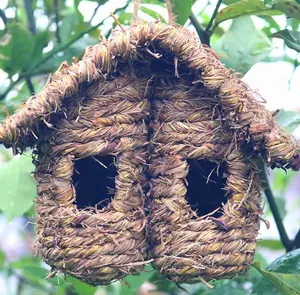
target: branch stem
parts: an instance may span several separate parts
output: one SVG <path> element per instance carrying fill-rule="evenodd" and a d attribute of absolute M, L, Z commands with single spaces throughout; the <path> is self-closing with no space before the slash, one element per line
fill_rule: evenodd
<path fill-rule="evenodd" d="M 202 44 L 206 44 L 206 45 L 210 46 L 210 39 L 209 35 L 206 30 L 202 27 L 196 16 L 192 11 L 189 18 L 191 22 L 195 28 L 200 39 L 202 43 Z"/>
<path fill-rule="evenodd" d="M 13 81 L 11 80 L 9 85 L 5 91 L 1 94 L 0 95 L 0 100 L 4 100 L 5 98 L 8 94 L 21 80 L 20 75 L 19 78 L 15 81 Z"/>
<path fill-rule="evenodd" d="M 55 12 L 55 26 L 56 24 L 55 36 L 58 43 L 59 45 L 61 42 L 60 34 L 59 19 L 60 18 L 59 13 L 58 0 L 54 0 Z"/>
<path fill-rule="evenodd" d="M 2 19 L 4 26 L 4 33 L 8 32 L 7 31 L 6 25 L 7 23 L 7 18 L 4 10 L 0 9 L 0 18 Z"/>
<path fill-rule="evenodd" d="M 28 21 L 28 27 L 30 32 L 34 35 L 36 32 L 36 27 L 34 15 L 33 10 L 33 0 L 24 0 L 24 4 Z"/>
<path fill-rule="evenodd" d="M 263 167 L 261 173 L 262 171 L 263 180 L 265 187 L 265 188 L 264 192 L 269 204 L 270 209 L 272 213 L 278 230 L 281 241 L 287 252 L 291 251 L 293 247 L 292 243 L 288 236 L 281 218 L 279 210 L 275 200 L 275 198 L 271 189 L 270 186 L 269 180 L 268 180 L 266 171 L 265 167 Z"/>
<path fill-rule="evenodd" d="M 215 8 L 211 18 L 210 19 L 210 20 L 206 28 L 206 33 L 209 35 L 211 35 L 211 29 L 214 21 L 217 15 L 220 5 L 222 4 L 222 0 L 218 0 L 218 1 Z"/>
<path fill-rule="evenodd" d="M 26 78 L 26 84 L 28 89 L 30 93 L 30 95 L 33 95 L 35 93 L 35 89 L 33 84 L 30 78 Z"/>
<path fill-rule="evenodd" d="M 94 10 L 92 15 L 89 21 L 89 24 L 91 24 L 93 20 L 96 15 L 99 8 L 102 4 L 103 4 L 100 0 L 98 4 Z"/>
<path fill-rule="evenodd" d="M 24 73 L 24 77 L 25 76 L 35 75 L 36 73 L 32 71 L 33 68 L 37 68 L 46 62 L 56 54 L 65 50 L 71 45 L 83 37 L 84 35 L 89 33 L 93 31 L 102 24 L 103 21 L 100 22 L 94 26 L 82 32 L 68 42 L 60 46 L 58 46 L 51 51 L 42 59 L 36 64 L 33 65 L 28 71 Z"/>
<path fill-rule="evenodd" d="M 47 54 L 47 55 L 36 64 L 32 65 L 27 71 L 21 74 L 20 75 L 16 81 L 11 81 L 10 85 L 7 88 L 1 95 L 0 93 L 0 100 L 3 100 L 14 87 L 20 82 L 24 79 L 31 78 L 31 77 L 42 73 L 41 71 L 34 71 L 34 69 L 39 69 L 37 68 L 46 62 L 56 54 L 65 50 L 71 45 L 80 39 L 86 34 L 90 33 L 103 23 L 103 21 L 99 22 L 99 23 L 85 31 L 82 32 L 74 38 L 68 42 L 60 46 L 58 46 Z"/>
<path fill-rule="evenodd" d="M 296 249 L 300 248 L 300 230 L 299 230 L 296 235 L 294 240 L 292 244 L 292 248 L 295 249 Z"/>

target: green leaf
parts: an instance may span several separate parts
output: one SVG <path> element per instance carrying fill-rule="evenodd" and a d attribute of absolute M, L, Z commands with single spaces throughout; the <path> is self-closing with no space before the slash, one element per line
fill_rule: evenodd
<path fill-rule="evenodd" d="M 91 295 L 95 294 L 97 288 L 84 283 L 68 275 L 65 280 L 59 277 L 55 277 L 47 280 L 45 279 L 49 272 L 49 271 L 42 266 L 41 260 L 31 257 L 26 257 L 10 264 L 10 266 L 12 269 L 20 271 L 23 277 L 27 279 L 30 283 L 45 289 L 49 288 L 49 287 L 53 289 L 53 286 L 57 286 L 70 289 L 70 288 L 78 294 Z"/>
<path fill-rule="evenodd" d="M 279 38 L 284 40 L 286 45 L 290 48 L 300 52 L 300 32 L 288 30 L 289 29 L 284 29 L 284 30 L 277 32 L 271 35 L 274 38 Z"/>
<path fill-rule="evenodd" d="M 283 220 L 285 217 L 287 213 L 286 206 L 286 202 L 284 198 L 279 196 L 275 196 L 275 201 L 277 205 L 281 219 Z"/>
<path fill-rule="evenodd" d="M 261 275 L 265 278 L 267 282 L 271 283 L 282 295 L 300 295 L 300 275 L 296 274 L 287 274 L 275 272 L 270 272 L 262 269 L 260 265 L 260 263 L 255 262 L 253 265 L 254 268 L 261 273 Z M 252 294 L 262 295 L 267 294 L 277 294 L 272 290 L 271 292 L 270 288 L 254 288 Z M 289 284 L 293 282 L 293 285 L 297 285 L 296 289 Z"/>
<path fill-rule="evenodd" d="M 136 294 L 139 289 L 143 283 L 149 280 L 154 274 L 153 268 L 149 265 L 147 265 L 142 272 L 138 275 L 131 275 L 126 277 L 125 279 L 126 285 L 124 282 L 121 286 L 120 294 L 125 295 L 129 295 Z"/>
<path fill-rule="evenodd" d="M 261 254 L 257 253 L 255 255 L 254 261 L 258 263 L 260 263 L 261 266 L 265 268 L 266 266 L 267 268 L 267 262 L 266 260 Z"/>
<path fill-rule="evenodd" d="M 223 0 L 222 3 L 228 5 L 241 1 L 242 0 Z"/>
<path fill-rule="evenodd" d="M 163 294 L 174 295 L 178 295 L 178 286 L 173 282 L 165 278 L 160 272 L 157 271 L 156 270 L 149 280 L 149 282 L 154 284 L 155 286 L 155 292 L 158 292 L 160 295 L 160 291 Z M 191 294 L 193 294 L 192 291 Z"/>
<path fill-rule="evenodd" d="M 277 169 L 275 170 L 274 170 L 272 174 L 273 174 L 272 189 L 273 189 L 275 194 L 277 199 L 277 196 L 284 196 L 285 192 L 293 178 L 296 176 L 296 172 L 291 170 L 285 171 L 282 169 Z"/>
<path fill-rule="evenodd" d="M 122 24 L 129 25 L 132 18 L 132 13 L 128 13 L 123 11 L 118 15 L 118 21 Z"/>
<path fill-rule="evenodd" d="M 119 281 L 115 282 L 113 282 L 113 283 L 107 286 L 104 286 L 98 287 L 98 291 L 100 294 L 111 295 L 122 295 L 121 293 L 122 283 Z"/>
<path fill-rule="evenodd" d="M 154 10 L 144 6 L 141 6 L 140 9 L 142 11 L 150 16 L 155 19 L 159 19 L 164 23 L 166 23 L 166 21 L 163 16 L 162 16 L 157 12 Z"/>
<path fill-rule="evenodd" d="M 300 122 L 300 113 L 298 112 L 288 111 L 280 110 L 279 114 L 275 118 L 277 122 L 279 122 L 281 126 L 287 130 L 289 132 L 293 132 L 299 126 Z"/>
<path fill-rule="evenodd" d="M 262 16 L 263 15 L 275 15 L 282 14 L 282 12 L 277 10 L 271 9 L 262 2 L 263 1 L 257 0 L 243 0 L 236 3 L 234 3 L 226 7 L 219 12 L 216 17 L 214 23 L 214 27 L 215 27 L 222 22 L 227 20 L 229 19 L 233 19 L 241 16 L 258 15 Z"/>
<path fill-rule="evenodd" d="M 272 8 L 283 12 L 286 16 L 294 18 L 298 20 L 300 20 L 300 6 L 298 2 L 294 0 L 274 0 Z"/>
<path fill-rule="evenodd" d="M 184 25 L 191 13 L 191 9 L 193 4 L 193 1 L 191 0 L 171 0 L 173 12 L 176 17 L 176 22 L 182 25 Z"/>
<path fill-rule="evenodd" d="M 49 281 L 46 281 L 45 278 L 47 275 L 48 271 L 44 268 L 41 265 L 41 261 L 38 259 L 31 257 L 25 257 L 21 259 L 11 263 L 9 265 L 14 271 L 17 270 L 21 273 L 21 277 L 25 278 L 26 280 L 32 284 L 41 288 L 45 288 L 49 287 Z"/>
<path fill-rule="evenodd" d="M 159 5 L 160 6 L 164 6 L 164 5 L 163 1 L 157 0 L 143 0 L 142 3 L 153 4 Z"/>
<path fill-rule="evenodd" d="M 16 157 L 0 166 L 0 208 L 10 221 L 14 217 L 22 215 L 25 212 L 29 210 L 32 205 L 34 199 L 36 195 L 36 188 L 33 180 L 30 175 L 30 174 L 34 169 L 31 158 L 27 156 L 20 157 Z"/>
<path fill-rule="evenodd" d="M 74 291 L 78 294 L 90 295 L 94 295 L 97 290 L 97 288 L 95 287 L 93 287 L 74 278 L 70 276 L 68 276 L 66 280 L 66 283 L 70 285 Z"/>
<path fill-rule="evenodd" d="M 266 248 L 274 250 L 280 250 L 284 249 L 284 248 L 281 241 L 279 240 L 268 239 L 264 239 L 262 240 L 257 242 L 257 245 L 260 247 Z"/>
<path fill-rule="evenodd" d="M 243 295 L 247 294 L 245 290 L 241 288 L 239 290 L 234 284 L 230 284 L 230 282 L 224 281 L 224 283 L 222 284 L 217 284 L 212 290 L 208 290 L 204 292 L 200 293 L 203 295 Z M 200 292 L 195 292 L 194 295 L 198 295 L 199 293 Z"/>
<path fill-rule="evenodd" d="M 275 28 L 275 30 L 280 30 L 280 26 L 279 25 L 274 19 L 272 16 L 259 16 L 260 18 L 264 20 L 267 24 L 262 30 L 267 36 L 270 36 Z"/>
<path fill-rule="evenodd" d="M 300 286 L 300 249 L 296 249 L 278 258 L 272 263 L 267 267 L 267 271 L 277 276 L 286 283 L 299 292 L 291 294 L 299 294 Z M 272 283 L 264 278 L 261 278 L 254 286 L 253 295 L 275 295 L 286 294 L 284 293 L 280 293 Z"/>
<path fill-rule="evenodd" d="M 2 270 L 4 265 L 5 259 L 5 253 L 2 251 L 0 251 L 0 272 Z"/>
<path fill-rule="evenodd" d="M 299 27 L 300 23 L 299 21 L 293 18 L 288 18 L 287 21 L 287 25 L 290 26 L 291 26 L 291 28 L 295 31 L 297 31 Z"/>
<path fill-rule="evenodd" d="M 300 249 L 296 249 L 278 258 L 268 266 L 267 270 L 277 272 L 287 273 L 291 274 L 295 273 L 300 274 Z"/>
<path fill-rule="evenodd" d="M 250 17 L 241 17 L 233 20 L 232 24 L 228 31 L 212 45 L 213 50 L 217 53 L 221 60 L 227 67 L 244 74 L 255 64 L 268 56 L 272 49 L 271 43 L 265 34 L 257 29 Z"/>
<path fill-rule="evenodd" d="M 34 48 L 35 41 L 33 36 L 25 29 L 23 28 L 21 24 L 14 23 L 12 24 L 8 24 L 7 27 L 8 32 L 0 40 L 0 68 L 7 72 L 10 76 L 16 73 L 20 70 L 22 70 L 27 63 L 31 59 Z"/>
<path fill-rule="evenodd" d="M 78 20 L 77 17 L 78 16 L 74 13 L 69 13 L 63 18 L 61 27 L 60 28 L 60 38 L 62 42 L 63 43 L 64 43 L 72 37 L 72 33 L 74 32 L 74 28 Z"/>
<path fill-rule="evenodd" d="M 86 36 L 77 41 L 68 47 L 68 48 L 61 51 L 54 55 L 49 59 L 48 60 L 37 67 L 34 67 L 34 73 L 50 73 L 56 70 L 62 62 L 66 61 L 68 62 L 72 62 L 73 57 L 81 57 L 84 52 L 87 46 L 94 45 L 96 44 L 95 39 L 88 36 Z M 45 55 L 46 56 L 52 53 L 51 52 L 51 51 Z M 63 45 L 62 44 L 59 48 L 62 47 L 63 49 Z M 52 49 L 56 51 L 57 48 Z"/>
<path fill-rule="evenodd" d="M 33 48 L 31 57 L 23 68 L 24 69 L 26 70 L 31 66 L 35 64 L 40 60 L 42 56 L 43 50 L 47 45 L 49 41 L 50 36 L 49 32 L 45 31 L 41 32 L 39 32 L 35 35 L 33 37 Z"/>

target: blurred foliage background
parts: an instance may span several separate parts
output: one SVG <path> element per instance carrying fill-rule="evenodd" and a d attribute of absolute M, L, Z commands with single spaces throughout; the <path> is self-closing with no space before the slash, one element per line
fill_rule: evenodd
<path fill-rule="evenodd" d="M 34 210 L 35 186 L 30 175 L 34 168 L 29 154 L 13 158 L 12 153 L 0 146 L 0 294 L 6 295 L 25 294 L 42 294 L 61 295 L 82 294 L 86 295 L 169 294 L 220 294 L 225 295 L 254 294 L 260 295 L 293 294 L 300 294 L 300 223 L 299 216 L 300 200 L 299 175 L 291 172 L 277 171 L 268 174 L 265 189 L 266 198 L 263 203 L 266 221 L 262 222 L 262 234 L 258 243 L 256 261 L 247 275 L 237 277 L 231 280 L 222 280 L 211 283 L 215 286 L 211 291 L 205 284 L 185 285 L 178 286 L 162 277 L 149 266 L 139 276 L 129 276 L 122 282 L 117 282 L 105 287 L 92 287 L 62 274 L 45 280 L 50 268 L 34 256 Z M 80 58 L 87 46 L 96 44 L 103 38 L 109 38 L 112 30 L 117 24 L 109 13 L 112 12 L 122 26 L 130 25 L 133 8 L 132 1 L 126 0 L 65 0 L 0 0 L 0 121 L 12 112 L 33 94 L 41 90 L 51 72 L 55 71 L 64 60 L 71 62 L 74 57 Z M 299 65 L 300 37 L 299 29 L 300 13 L 299 1 L 293 0 L 197 0 L 171 0 L 178 23 L 188 26 L 197 33 L 202 42 L 212 47 L 226 66 L 238 72 L 242 78 L 256 63 L 273 63 L 283 61 L 293 66 L 291 80 Z M 164 1 L 156 0 L 142 0 L 139 15 L 143 20 L 152 21 L 158 19 L 163 22 L 168 18 Z M 294 110 L 287 111 L 281 110 L 277 118 L 290 132 L 299 132 L 300 114 Z M 271 224 L 270 234 L 264 234 Z M 279 64 L 277 70 L 281 70 Z M 267 80 L 268 76 L 262 78 Z"/>

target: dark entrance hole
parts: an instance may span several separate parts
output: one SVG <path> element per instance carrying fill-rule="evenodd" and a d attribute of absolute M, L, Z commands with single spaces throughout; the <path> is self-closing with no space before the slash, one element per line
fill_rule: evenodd
<path fill-rule="evenodd" d="M 226 184 L 226 178 L 224 177 L 226 170 L 224 165 L 219 165 L 213 162 L 208 161 L 204 160 L 198 160 L 191 159 L 187 160 L 190 167 L 189 172 L 187 178 L 188 183 L 187 190 L 187 199 L 192 209 L 200 216 L 205 215 L 214 211 L 218 208 L 222 208 L 222 203 L 225 204 L 227 200 L 226 193 L 224 189 Z M 218 217 L 222 215 L 222 212 L 223 211 L 219 210 L 211 216 Z"/>
<path fill-rule="evenodd" d="M 89 157 L 75 161 L 74 173 L 72 179 L 74 185 L 76 190 L 76 204 L 78 208 L 84 208 L 92 206 L 93 207 L 98 204 L 97 208 L 102 208 L 109 203 L 114 191 L 115 185 L 115 178 L 117 174 L 117 170 L 114 164 L 113 156 L 96 156 L 94 157 Z"/>

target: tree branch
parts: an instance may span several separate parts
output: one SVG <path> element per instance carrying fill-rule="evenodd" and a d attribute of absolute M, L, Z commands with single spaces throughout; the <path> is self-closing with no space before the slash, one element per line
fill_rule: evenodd
<path fill-rule="evenodd" d="M 6 89 L 1 95 L 0 93 L 0 101 L 5 99 L 5 98 L 12 89 L 24 79 L 31 78 L 35 76 L 42 75 L 49 75 L 49 71 L 44 70 L 40 70 L 42 71 L 31 72 L 20 74 L 20 75 L 16 81 L 12 81 L 11 79 L 9 86 Z"/>
<path fill-rule="evenodd" d="M 4 100 L 5 98 L 12 89 L 20 82 L 22 78 L 20 78 L 20 75 L 19 77 L 16 81 L 12 81 L 11 79 L 10 84 L 5 91 L 1 94 L 0 95 L 0 100 Z"/>
<path fill-rule="evenodd" d="M 299 230 L 295 237 L 295 238 L 292 244 L 292 249 L 296 249 L 300 248 L 300 230 Z"/>
<path fill-rule="evenodd" d="M 97 12 L 99 8 L 103 3 L 102 4 L 100 0 L 98 3 L 98 4 L 94 10 L 93 14 L 92 15 L 90 21 L 89 19 L 89 23 L 90 25 L 96 15 Z"/>
<path fill-rule="evenodd" d="M 47 74 L 40 71 L 33 71 L 33 69 L 37 69 L 40 66 L 46 62 L 56 54 L 65 50 L 71 45 L 80 39 L 86 34 L 90 33 L 98 27 L 104 22 L 102 20 L 101 22 L 85 31 L 84 31 L 68 42 L 60 46 L 58 46 L 47 54 L 47 55 L 36 64 L 32 65 L 32 67 L 27 71 L 21 74 L 20 75 L 16 81 L 11 81 L 10 85 L 7 88 L 1 95 L 0 93 L 0 100 L 3 100 L 14 87 L 20 82 L 24 79 L 30 78 L 37 75 L 42 74 Z"/>
<path fill-rule="evenodd" d="M 32 67 L 33 68 L 37 68 L 54 56 L 56 54 L 65 50 L 71 45 L 83 37 L 84 35 L 89 33 L 93 31 L 99 27 L 103 22 L 103 20 L 96 25 L 82 32 L 68 42 L 60 46 L 58 46 L 51 51 L 42 59 L 36 64 L 32 66 L 30 70 L 24 73 L 25 76 L 35 75 L 37 73 L 31 72 Z"/>
<path fill-rule="evenodd" d="M 111 16 L 108 16 L 94 26 L 82 32 L 68 42 L 62 45 L 55 48 L 46 55 L 41 61 L 34 65 L 33 66 L 30 70 L 33 68 L 37 68 L 41 65 L 47 61 L 56 54 L 65 50 L 71 45 L 80 39 L 85 35 L 88 34 L 96 29 L 102 24 L 103 24 L 105 20 L 109 18 Z M 124 9 L 128 6 L 131 1 L 129 0 L 128 0 L 124 6 L 120 8 L 118 8 L 113 12 L 115 13 Z M 31 74 L 32 75 L 36 75 L 37 73 L 29 71 L 24 73 L 26 75 L 24 76 L 29 76 L 30 72 Z"/>
<path fill-rule="evenodd" d="M 33 95 L 35 93 L 35 89 L 33 84 L 30 78 L 26 78 L 26 84 L 28 89 L 30 93 L 30 95 Z"/>
<path fill-rule="evenodd" d="M 294 60 L 293 65 L 293 71 L 289 79 L 288 83 L 289 91 L 291 90 L 291 83 L 293 78 L 298 66 L 299 66 L 298 58 L 299 56 L 299 52 L 297 52 L 297 54 Z"/>
<path fill-rule="evenodd" d="M 200 39 L 202 43 L 202 44 L 206 44 L 206 45 L 210 46 L 210 38 L 208 34 L 201 25 L 196 16 L 192 11 L 189 18 L 191 22 L 195 28 Z"/>
<path fill-rule="evenodd" d="M 2 19 L 4 26 L 4 33 L 8 32 L 7 31 L 6 25 L 7 23 L 7 18 L 5 13 L 4 10 L 0 9 L 0 18 Z"/>
<path fill-rule="evenodd" d="M 280 213 L 273 194 L 272 189 L 271 191 L 269 180 L 268 180 L 265 167 L 262 165 L 263 166 L 261 170 L 262 175 L 264 184 L 266 187 L 264 191 L 269 204 L 270 209 L 272 213 L 278 230 L 281 241 L 287 252 L 291 251 L 293 249 L 291 240 L 290 240 L 288 236 L 281 218 Z"/>
<path fill-rule="evenodd" d="M 24 4 L 27 16 L 28 21 L 28 25 L 29 31 L 33 34 L 37 33 L 36 32 L 35 18 L 34 18 L 32 2 L 34 1 L 30 0 L 24 0 Z"/>
<path fill-rule="evenodd" d="M 61 42 L 60 34 L 59 19 L 59 13 L 58 0 L 54 0 L 55 12 L 55 22 L 56 28 L 55 35 L 58 43 L 60 44 Z"/>
<path fill-rule="evenodd" d="M 109 15 L 108 17 L 107 17 L 97 24 L 82 32 L 75 37 L 73 39 L 66 43 L 58 46 L 51 51 L 42 59 L 36 64 L 32 65 L 27 71 L 21 74 L 20 75 L 16 81 L 11 81 L 10 85 L 7 88 L 1 95 L 0 93 L 0 100 L 4 100 L 5 98 L 12 89 L 19 83 L 24 79 L 30 78 L 37 75 L 42 74 L 47 74 L 48 72 L 46 73 L 38 70 L 38 68 L 39 67 L 46 62 L 56 54 L 65 50 L 71 45 L 82 38 L 84 35 L 89 33 L 93 31 L 99 27 L 104 21 L 110 17 Z M 129 0 L 128 0 L 124 6 L 115 10 L 115 12 L 121 11 L 127 7 L 131 1 Z M 33 70 L 37 69 L 36 71 Z"/>
<path fill-rule="evenodd" d="M 15 21 L 18 22 L 19 20 L 19 15 L 18 10 L 19 12 L 19 6 L 16 0 L 12 0 L 12 6 L 14 7 L 15 13 Z"/>
<path fill-rule="evenodd" d="M 222 0 L 218 0 L 217 4 L 216 5 L 215 9 L 206 28 L 206 32 L 209 36 L 211 33 L 211 31 L 210 31 L 214 21 L 218 12 L 219 8 L 222 3 Z"/>

